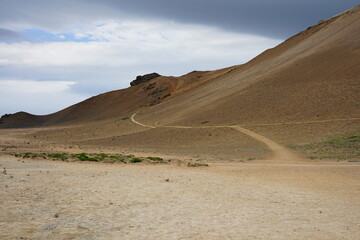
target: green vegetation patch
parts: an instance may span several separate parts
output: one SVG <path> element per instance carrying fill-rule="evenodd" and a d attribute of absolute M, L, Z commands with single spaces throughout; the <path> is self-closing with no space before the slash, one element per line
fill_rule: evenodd
<path fill-rule="evenodd" d="M 50 153 L 46 154 L 43 154 L 47 157 L 55 159 L 66 160 L 70 158 L 70 155 L 65 153 Z"/>
<path fill-rule="evenodd" d="M 301 145 L 292 145 L 288 147 L 299 151 L 309 159 L 329 159 L 344 160 L 348 160 L 355 161 L 360 160 L 360 133 L 354 134 L 347 136 L 332 139 L 321 142 L 307 144 Z"/>
<path fill-rule="evenodd" d="M 95 154 L 91 154 L 82 153 L 78 154 L 72 154 L 71 157 L 75 159 L 77 159 L 81 161 L 89 161 L 98 162 L 103 160 L 103 159 L 96 156 L 93 155 Z"/>
<path fill-rule="evenodd" d="M 355 135 L 339 138 L 330 140 L 325 142 L 327 144 L 337 148 L 356 148 L 360 146 L 360 133 L 359 135 Z"/>
<path fill-rule="evenodd" d="M 114 154 L 98 153 L 80 153 L 76 154 L 62 153 L 35 153 L 28 152 L 24 153 L 19 153 L 14 155 L 17 157 L 36 159 L 48 159 L 66 161 L 88 161 L 92 162 L 119 163 L 138 163 L 142 162 L 155 163 L 165 163 L 164 159 L 157 157 L 148 157 L 146 158 L 136 157 L 133 155 Z"/>

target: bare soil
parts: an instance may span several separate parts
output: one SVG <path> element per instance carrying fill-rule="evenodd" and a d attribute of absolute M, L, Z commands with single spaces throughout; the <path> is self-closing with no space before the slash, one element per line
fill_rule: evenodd
<path fill-rule="evenodd" d="M 360 163 L 313 163 L 293 164 L 257 162 L 243 163 L 213 163 L 207 168 L 189 168 L 172 165 L 128 165 L 92 163 L 70 163 L 16 159 L 8 156 L 0 156 L 1 168 L 6 168 L 6 174 L 0 172 L 0 239 L 167 239 L 332 239 L 358 239 L 360 232 Z"/>

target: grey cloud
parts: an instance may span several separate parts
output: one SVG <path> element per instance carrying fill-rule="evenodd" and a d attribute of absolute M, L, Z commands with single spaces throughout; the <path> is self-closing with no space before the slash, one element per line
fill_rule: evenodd
<path fill-rule="evenodd" d="M 11 41 L 18 40 L 22 39 L 22 38 L 21 34 L 18 33 L 11 30 L 6 29 L 4 28 L 0 28 L 0 41 Z"/>
<path fill-rule="evenodd" d="M 10 1 L 0 0 L 1 5 L 0 12 L 0 23 L 9 22 L 27 23 L 54 29 L 67 25 L 75 24 L 81 21 L 88 21 L 106 18 L 121 18 L 125 16 L 144 19 L 149 18 L 166 19 L 184 23 L 189 23 L 209 25 L 232 31 L 248 33 L 284 39 L 311 25 L 315 24 L 320 20 L 328 18 L 357 4 L 359 0 L 304 0 L 300 1 L 290 0 L 217 0 L 101 0 L 64 0 L 60 1 L 42 0 L 14 0 Z"/>
<path fill-rule="evenodd" d="M 311 25 L 315 24 L 320 20 L 327 18 L 358 4 L 358 0 L 334 0 L 304 0 L 300 1 L 288 0 L 254 0 L 250 1 L 246 0 L 185 0 L 180 1 L 176 0 L 155 0 L 151 1 L 145 0 L 138 1 L 130 0 L 123 0 L 119 1 L 111 0 L 104 0 L 110 5 L 116 6 L 116 8 L 138 13 L 144 16 L 161 17 L 175 20 L 180 22 L 195 23 L 210 25 L 233 31 L 250 33 L 277 38 L 284 38 L 289 37 L 295 33 Z"/>

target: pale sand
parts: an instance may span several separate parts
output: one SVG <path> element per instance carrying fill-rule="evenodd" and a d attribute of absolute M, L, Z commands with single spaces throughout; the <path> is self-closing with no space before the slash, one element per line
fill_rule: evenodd
<path fill-rule="evenodd" d="M 298 163 L 286 164 L 257 161 L 249 163 L 224 163 L 210 164 L 210 168 L 188 168 L 171 165 L 135 165 L 76 163 L 69 163 L 34 160 L 19 161 L 14 157 L 0 156 L 1 171 L 5 166 L 7 174 L 0 172 L 0 239 L 152 239 L 156 240 L 189 239 L 359 239 L 360 233 L 360 163 Z"/>

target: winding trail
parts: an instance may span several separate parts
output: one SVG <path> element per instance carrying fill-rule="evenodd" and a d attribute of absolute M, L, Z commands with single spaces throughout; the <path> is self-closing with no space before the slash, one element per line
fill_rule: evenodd
<path fill-rule="evenodd" d="M 281 161 L 287 161 L 291 160 L 292 161 L 301 159 L 300 158 L 300 157 L 293 153 L 293 152 L 277 143 L 272 140 L 254 132 L 244 128 L 240 126 L 232 126 L 232 128 L 238 130 L 238 131 L 247 135 L 267 145 L 267 146 L 272 152 L 273 153 L 272 160 Z"/>
<path fill-rule="evenodd" d="M 263 143 L 272 151 L 273 155 L 271 160 L 280 161 L 290 161 L 301 160 L 302 158 L 291 151 L 270 139 L 243 127 L 239 125 L 234 125 L 204 126 L 156 126 L 158 125 L 153 126 L 138 122 L 135 118 L 136 112 L 131 117 L 131 121 L 136 124 L 148 128 L 166 128 L 185 129 L 208 128 L 230 128 L 234 129 L 255 139 Z M 244 125 L 245 126 L 267 126 L 278 125 L 299 124 L 320 123 L 325 122 L 348 121 L 353 121 L 360 120 L 360 118 L 349 118 L 347 119 L 333 119 L 323 120 L 305 121 L 281 123 L 258 124 Z"/>
<path fill-rule="evenodd" d="M 152 126 L 141 123 L 135 120 L 135 118 L 134 118 L 137 112 L 135 113 L 131 116 L 131 121 L 136 124 L 144 127 L 151 128 L 157 128 L 154 126 Z"/>
<path fill-rule="evenodd" d="M 270 139 L 263 136 L 254 132 L 244 128 L 238 125 L 228 126 L 200 126 L 196 127 L 188 126 L 153 126 L 138 122 L 138 121 L 134 119 L 137 112 L 131 116 L 131 121 L 134 123 L 143 127 L 155 129 L 153 128 L 168 128 L 185 129 L 208 128 L 230 128 L 234 129 L 255 139 L 263 143 L 270 149 L 273 154 L 271 160 L 282 161 L 287 161 L 292 160 L 290 161 L 298 160 L 301 158 L 295 154 L 291 151 Z"/>

